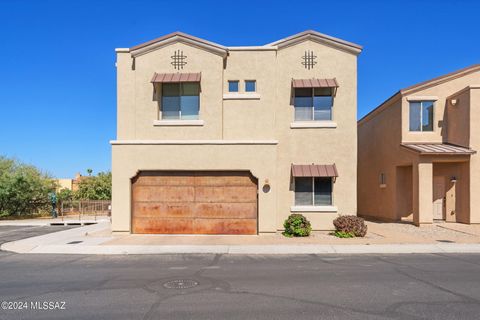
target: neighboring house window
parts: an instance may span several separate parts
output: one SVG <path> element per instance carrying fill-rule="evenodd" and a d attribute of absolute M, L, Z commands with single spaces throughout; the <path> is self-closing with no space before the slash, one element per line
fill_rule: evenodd
<path fill-rule="evenodd" d="M 379 177 L 380 186 L 381 185 L 386 185 L 386 178 L 385 173 L 381 173 Z"/>
<path fill-rule="evenodd" d="M 239 90 L 239 81 L 228 81 L 228 86 L 229 92 L 238 92 Z"/>
<path fill-rule="evenodd" d="M 295 206 L 327 206 L 332 205 L 332 178 L 318 177 L 296 177 L 295 180 Z"/>
<path fill-rule="evenodd" d="M 295 109 L 295 121 L 332 120 L 333 97 L 331 88 L 297 88 L 295 91 L 294 105 Z"/>
<path fill-rule="evenodd" d="M 434 105 L 434 101 L 418 101 L 416 102 L 410 102 L 409 111 L 410 112 L 409 117 L 409 121 L 410 131 L 421 132 L 433 132 Z"/>
<path fill-rule="evenodd" d="M 245 83 L 245 92 L 256 92 L 256 81 L 254 80 L 246 80 Z"/>
<path fill-rule="evenodd" d="M 199 113 L 199 83 L 164 83 L 162 86 L 162 119 L 180 119 L 185 120 L 198 119 Z"/>

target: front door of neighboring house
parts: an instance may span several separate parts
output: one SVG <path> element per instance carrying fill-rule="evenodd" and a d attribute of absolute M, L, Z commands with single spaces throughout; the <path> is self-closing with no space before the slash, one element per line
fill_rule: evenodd
<path fill-rule="evenodd" d="M 445 184 L 445 178 L 442 176 L 438 176 L 433 178 L 433 220 L 445 220 L 445 199 L 446 195 Z"/>

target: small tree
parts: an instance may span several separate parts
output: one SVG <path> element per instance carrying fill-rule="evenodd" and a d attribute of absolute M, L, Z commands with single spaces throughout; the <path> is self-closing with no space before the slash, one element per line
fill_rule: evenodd
<path fill-rule="evenodd" d="M 74 197 L 79 200 L 111 200 L 111 172 L 101 172 L 96 176 L 87 177 L 79 182 L 78 189 L 75 193 Z"/>
<path fill-rule="evenodd" d="M 88 170 L 87 168 L 87 172 L 89 176 L 91 176 L 93 172 L 93 170 L 89 168 Z"/>
<path fill-rule="evenodd" d="M 0 156 L 0 215 L 18 215 L 35 213 L 39 211 L 51 209 L 48 194 L 56 188 L 56 183 L 51 177 L 32 166 L 21 163 L 16 160 Z"/>
<path fill-rule="evenodd" d="M 72 200 L 74 196 L 74 192 L 73 191 L 69 189 L 63 188 L 57 192 L 57 199 L 61 204 L 61 202 L 70 201 Z"/>

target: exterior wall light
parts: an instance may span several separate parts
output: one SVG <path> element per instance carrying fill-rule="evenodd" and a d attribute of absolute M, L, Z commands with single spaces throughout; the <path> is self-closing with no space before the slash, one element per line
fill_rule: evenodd
<path fill-rule="evenodd" d="M 262 190 L 265 194 L 266 193 L 270 192 L 271 188 L 270 186 L 269 179 L 265 179 L 263 187 L 262 186 Z"/>
<path fill-rule="evenodd" d="M 450 181 L 453 183 L 456 183 L 457 182 L 457 178 L 454 176 L 452 176 Z"/>

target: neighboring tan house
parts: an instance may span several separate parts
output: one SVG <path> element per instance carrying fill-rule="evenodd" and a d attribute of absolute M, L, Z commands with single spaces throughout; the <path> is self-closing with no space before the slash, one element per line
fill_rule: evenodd
<path fill-rule="evenodd" d="M 443 220 L 449 222 L 480 223 L 480 159 L 476 152 L 480 147 L 480 65 L 476 65 L 403 89 L 398 92 L 358 122 L 358 214 L 384 220 L 411 220 L 417 225 L 431 223 L 436 220 Z"/>
<path fill-rule="evenodd" d="M 74 179 L 65 178 L 61 178 L 56 180 L 59 186 L 58 185 L 57 191 L 59 191 L 63 189 L 67 189 L 73 191 L 78 191 L 80 182 L 84 180 L 90 178 L 87 176 L 83 176 L 79 173 L 77 173 Z"/>
<path fill-rule="evenodd" d="M 60 179 L 56 179 L 57 187 L 57 192 L 63 189 L 65 189 L 72 190 L 73 184 L 73 179 L 65 178 L 58 178 Z"/>
<path fill-rule="evenodd" d="M 292 213 L 302 213 L 310 219 L 313 229 L 333 229 L 332 220 L 340 214 L 356 214 L 356 169 L 357 57 L 361 51 L 361 46 L 312 31 L 307 31 L 263 46 L 227 47 L 182 33 L 176 32 L 128 49 L 116 49 L 118 102 L 117 111 L 117 140 L 112 141 L 113 204 L 112 223 L 113 232 L 211 234 L 247 234 L 272 233 L 282 229 L 284 220 Z"/>

